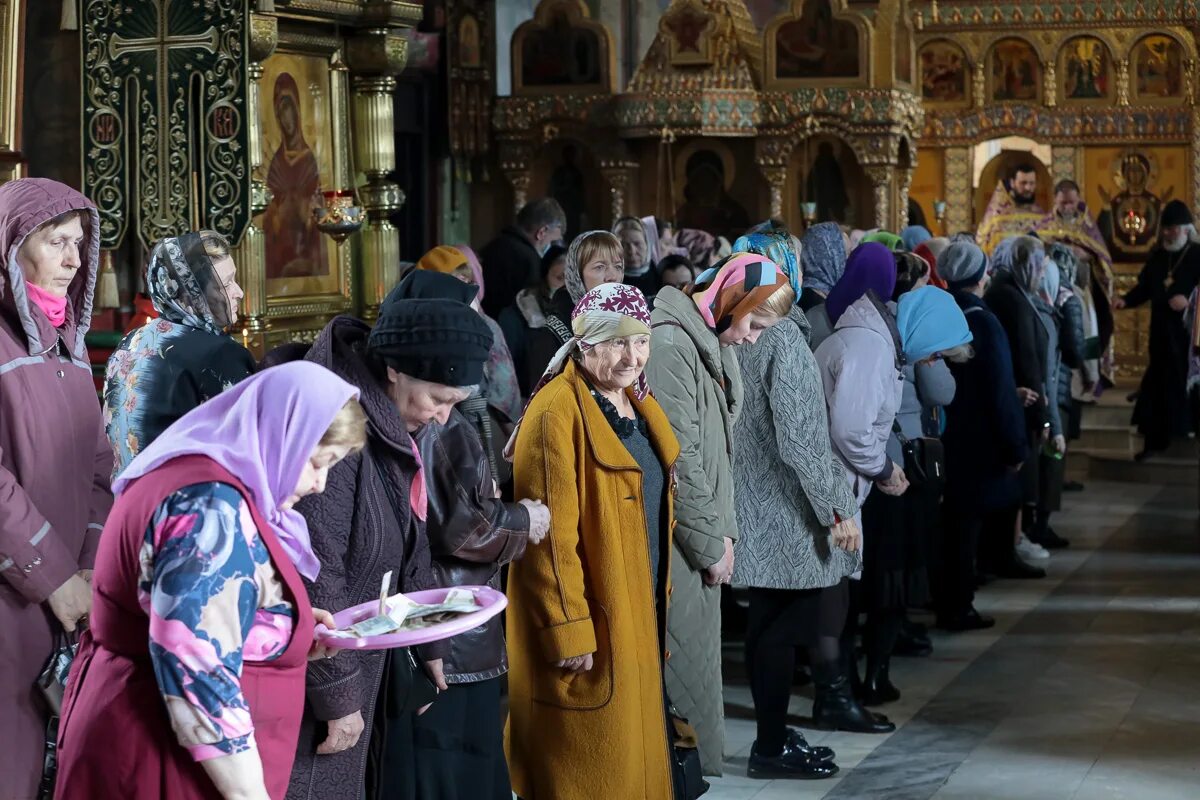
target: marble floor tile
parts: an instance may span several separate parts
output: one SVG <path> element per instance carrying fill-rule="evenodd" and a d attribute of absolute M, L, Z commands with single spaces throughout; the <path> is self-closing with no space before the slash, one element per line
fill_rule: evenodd
<path fill-rule="evenodd" d="M 1200 541 L 1196 536 L 1196 495 L 1180 489 L 1090 481 L 1084 494 L 1068 495 L 1053 525 L 1073 546 L 1052 556 L 1044 581 L 997 581 L 980 590 L 976 606 L 998 619 L 992 630 L 954 635 L 933 634 L 934 655 L 926 659 L 893 659 L 892 677 L 904 696 L 882 710 L 900 726 L 893 735 L 872 736 L 804 730 L 810 742 L 834 747 L 841 773 L 826 781 L 753 781 L 745 777 L 745 765 L 755 733 L 752 704 L 743 679 L 728 685 L 726 700 L 737 712 L 726 724 L 730 745 L 726 777 L 715 781 L 707 798 L 905 800 L 1195 800 L 1200 797 Z M 789 712 L 801 725 L 810 710 L 811 688 L 797 691 Z M 726 647 L 725 660 L 740 659 L 740 647 Z"/>

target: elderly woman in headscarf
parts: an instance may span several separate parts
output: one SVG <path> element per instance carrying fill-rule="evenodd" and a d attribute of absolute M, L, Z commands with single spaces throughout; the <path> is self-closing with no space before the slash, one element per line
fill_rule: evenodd
<path fill-rule="evenodd" d="M 545 328 L 529 331 L 524 381 L 530 387 L 536 386 L 547 366 L 561 347 L 571 339 L 571 316 L 573 309 L 586 292 L 604 283 L 621 283 L 624 279 L 624 251 L 620 240 L 612 233 L 602 230 L 593 230 L 581 234 L 574 239 L 568 248 L 564 273 L 565 286 L 554 294 L 550 311 L 546 316 Z"/>
<path fill-rule="evenodd" d="M 846 239 L 839 225 L 833 222 L 822 222 L 814 225 L 806 231 L 801 241 L 800 257 L 803 276 L 803 288 L 798 305 L 806 313 L 815 307 L 822 304 L 845 270 L 847 255 L 845 244 Z"/>
<path fill-rule="evenodd" d="M 810 664 L 839 660 L 839 638 L 845 622 L 848 577 L 859 569 L 857 503 L 831 450 L 821 378 L 808 343 L 809 324 L 799 304 L 793 304 L 786 317 L 751 344 L 735 349 L 745 386 L 743 409 L 733 428 L 736 450 L 734 462 L 735 505 L 740 536 L 735 544 L 734 584 L 748 588 L 749 604 L 745 654 L 757 725 L 757 737 L 751 749 L 747 774 L 755 778 L 823 778 L 837 773 L 831 749 L 809 746 L 799 731 L 786 725 L 797 647 L 806 648 Z M 769 257 L 784 270 L 795 296 L 800 297 L 802 277 L 792 238 L 782 229 L 741 237 L 734 246 Z"/>
<path fill-rule="evenodd" d="M 207 230 L 159 240 L 151 253 L 145 276 L 147 291 L 159 316 L 128 334 L 108 360 L 103 398 L 106 430 L 115 458 L 114 475 L 119 474 L 135 456 L 179 417 L 249 376 L 257 368 L 250 352 L 227 333 L 238 317 L 238 305 L 243 296 L 228 242 L 219 234 Z"/>
<path fill-rule="evenodd" d="M 894 233 L 884 230 L 878 229 L 864 235 L 861 243 L 877 243 L 883 245 L 893 252 L 897 252 L 906 249 L 900 236 Z"/>
<path fill-rule="evenodd" d="M 615 283 L 598 285 L 583 296 L 572 314 L 572 337 L 551 360 L 511 443 L 518 495 L 544 501 L 551 511 L 549 539 L 513 565 L 508 580 L 509 715 L 506 744 L 514 791 L 521 797 L 572 800 L 612 797 L 671 800 L 673 794 L 669 735 L 663 683 L 673 504 L 672 482 L 679 446 L 661 406 L 649 392 L 643 371 L 651 354 L 650 315 L 643 296 L 635 287 Z"/>
<path fill-rule="evenodd" d="M 850 254 L 841 277 L 829 293 L 825 302 L 812 308 L 807 315 L 812 328 L 811 341 L 814 350 L 831 335 L 840 316 L 851 304 L 871 290 L 884 302 L 890 299 L 894 290 L 897 276 L 894 256 L 885 246 L 878 243 L 864 242 Z"/>
<path fill-rule="evenodd" d="M 1025 533 L 1029 540 L 1047 550 L 1065 547 L 1070 543 L 1049 527 L 1049 514 L 1060 509 L 1065 470 L 1065 460 L 1072 408 L 1071 383 L 1073 370 L 1083 367 L 1085 352 L 1082 302 L 1074 290 L 1078 261 L 1071 249 L 1063 244 L 1051 244 L 1047 249 L 1047 261 L 1039 311 L 1044 324 L 1049 321 L 1047 329 L 1053 351 L 1049 353 L 1048 401 L 1051 412 L 1051 431 L 1050 446 L 1054 455 L 1043 450 L 1039 457 L 1040 484 L 1038 501 Z"/>
<path fill-rule="evenodd" d="M 915 251 L 917 247 L 933 238 L 931 233 L 924 225 L 909 225 L 901 230 L 899 235 L 904 250 L 911 252 Z"/>
<path fill-rule="evenodd" d="M 296 502 L 323 490 L 331 468 L 366 443 L 366 422 L 356 389 L 315 364 L 296 362 L 264 371 L 184 415 L 136 458 L 113 484 L 118 497 L 106 525 L 94 575 L 95 609 L 72 670 L 59 731 L 58 798 L 85 800 L 118 794 L 132 798 L 282 798 L 287 788 L 303 712 L 306 660 L 332 655 L 314 636 L 316 623 L 335 628 L 331 614 L 312 607 L 304 583 L 324 571 Z"/>
<path fill-rule="evenodd" d="M 945 430 L 942 435 L 946 461 L 946 483 L 943 505 L 943 535 L 940 546 L 940 567 L 933 585 L 938 627 L 954 632 L 992 627 L 994 620 L 980 615 L 973 605 L 976 586 L 976 551 L 982 535 L 991 540 L 1013 533 L 1013 511 L 1021 501 L 1017 472 L 1030 453 L 1023 407 L 1017 395 L 1009 343 L 1001 324 L 982 299 L 989 281 L 987 257 L 971 238 L 952 242 L 938 259 L 950 292 L 965 316 L 972 335 L 973 358 L 968 361 L 948 364 L 956 385 L 954 398 L 947 409 Z"/>
<path fill-rule="evenodd" d="M 929 284 L 947 290 L 946 282 L 938 273 L 938 259 L 950 243 L 949 239 L 942 237 L 935 237 L 927 240 L 918 245 L 912 252 L 923 259 L 929 264 L 930 270 Z"/>
<path fill-rule="evenodd" d="M 687 294 L 671 287 L 663 287 L 655 302 L 651 362 L 646 374 L 683 448 L 678 467 L 677 522 L 672 553 L 673 595 L 667 645 L 677 658 L 668 664 L 667 694 L 697 729 L 702 767 L 707 774 L 721 774 L 724 740 L 720 642 L 720 585 L 730 581 L 734 563 L 733 542 L 738 538 L 732 475 L 732 427 L 742 404 L 742 380 L 732 348 L 751 343 L 788 314 L 796 295 L 787 277 L 768 257 L 740 252 L 700 275 Z"/>
<path fill-rule="evenodd" d="M 483 313 L 481 305 L 484 296 L 483 275 L 479 260 L 468 245 L 447 246 L 443 244 L 426 253 L 415 265 L 416 271 L 427 271 L 450 275 L 464 283 L 475 285 L 475 294 L 465 300 L 481 315 L 492 334 L 492 344 L 479 390 L 456 407 L 474 426 L 485 446 L 492 472 L 499 485 L 505 486 L 512 475 L 502 456 L 503 447 L 521 410 L 521 396 L 513 361 L 499 324 Z"/>
<path fill-rule="evenodd" d="M 930 484 L 914 484 L 900 497 L 873 491 L 863 506 L 862 525 L 872 544 L 864 569 L 859 607 L 868 615 L 862 638 L 867 663 L 861 698 L 864 705 L 873 706 L 899 700 L 900 692 L 890 681 L 890 660 L 908 608 L 922 608 L 929 600 L 928 556 L 939 504 L 941 476 L 930 476 Z M 960 311 L 946 292 L 931 293 L 911 278 L 913 271 L 928 270 L 926 263 L 911 253 L 896 253 L 897 265 L 916 262 L 914 268 L 900 271 L 894 296 L 897 302 L 888 306 L 896 309 L 902 342 L 906 342 L 902 395 L 886 450 L 893 463 L 904 464 L 903 442 L 940 433 L 936 424 L 928 421 L 934 409 L 948 405 L 954 398 L 955 384 L 946 362 L 961 362 L 970 357 L 970 346 L 964 343 L 951 344 L 939 338 L 931 356 L 911 358 L 912 353 L 930 349 L 913 337 L 961 334 L 967 330 Z M 900 319 L 899 308 L 905 308 L 908 316 Z M 944 329 L 934 330 L 933 325 L 942 325 Z"/>
<path fill-rule="evenodd" d="M 1025 408 L 1026 430 L 1030 451 L 1035 454 L 1049 438 L 1051 422 L 1048 402 L 1049 336 L 1037 309 L 1037 298 L 1042 289 L 1046 252 L 1041 241 L 1030 236 L 1017 236 L 1004 240 L 997 246 L 992 258 L 994 277 L 984 299 L 1004 329 L 1009 341 L 1018 396 Z M 1044 570 L 1031 566 L 1018 557 L 1014 549 L 1020 530 L 1019 520 L 1013 520 L 1014 530 L 1007 536 L 997 535 L 990 543 L 990 570 L 1003 577 L 1034 578 L 1044 577 Z M 1023 505 L 1034 505 L 1037 500 L 1039 481 L 1038 457 L 1030 457 L 1024 461 L 1021 476 Z"/>
<path fill-rule="evenodd" d="M 357 388 L 369 421 L 367 447 L 331 469 L 325 494 L 303 500 L 297 507 L 309 523 L 314 549 L 324 567 L 316 580 L 306 584 L 313 602 L 336 611 L 378 598 L 381 577 L 391 572 L 390 594 L 436 588 L 441 582 L 432 567 L 430 545 L 425 528 L 429 503 L 427 470 L 415 441 L 428 424 L 446 424 L 456 405 L 478 390 L 492 345 L 492 335 L 482 316 L 467 303 L 443 299 L 405 299 L 400 284 L 384 301 L 374 328 L 349 316 L 337 316 L 318 336 L 305 359 L 324 366 Z M 361 800 L 364 782 L 381 797 L 403 796 L 414 780 L 413 717 L 420 686 L 447 689 L 442 660 L 451 648 L 445 641 L 416 647 L 420 662 L 411 670 L 409 654 L 401 650 L 357 651 L 309 666 L 305 710 L 289 798 L 321 797 L 330 800 Z"/>
<path fill-rule="evenodd" d="M 659 257 L 659 237 L 654 216 L 639 218 L 633 217 L 623 217 L 617 220 L 611 232 L 621 241 L 625 267 L 624 282 L 637 288 L 647 297 L 652 297 L 661 285 L 657 268 Z"/>
<path fill-rule="evenodd" d="M 4 794 L 24 799 L 36 797 L 42 771 L 48 714 L 34 683 L 54 648 L 55 636 L 71 630 L 91 611 L 92 595 L 88 582 L 111 499 L 112 452 L 105 437 L 84 339 L 92 319 L 92 298 L 99 266 L 100 217 L 91 202 L 74 190 L 53 180 L 27 178 L 0 184 L 0 249 L 6 262 L 0 272 L 0 498 L 0 627 L 5 645 L 0 651 L 0 707 L 5 721 L 0 733 L 0 775 L 4 775 Z"/>

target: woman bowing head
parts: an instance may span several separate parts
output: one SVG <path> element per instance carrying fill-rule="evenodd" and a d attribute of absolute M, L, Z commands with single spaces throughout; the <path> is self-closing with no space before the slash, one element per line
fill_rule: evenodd
<path fill-rule="evenodd" d="M 306 659 L 328 654 L 314 639 L 315 622 L 334 625 L 329 613 L 312 608 L 300 576 L 313 579 L 322 567 L 312 550 L 305 518 L 292 508 L 301 497 L 322 492 L 329 468 L 365 443 L 365 420 L 356 389 L 320 366 L 299 361 L 262 372 L 183 416 L 136 457 L 113 485 L 118 497 L 107 523 L 95 565 L 93 613 L 73 668 L 60 726 L 58 798 L 120 795 L 140 798 L 283 797 L 288 784 L 303 707 Z"/>

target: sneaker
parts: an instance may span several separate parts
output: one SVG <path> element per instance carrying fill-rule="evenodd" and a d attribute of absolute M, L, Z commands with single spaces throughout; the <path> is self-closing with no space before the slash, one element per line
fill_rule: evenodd
<path fill-rule="evenodd" d="M 1034 561 L 1048 559 L 1050 555 L 1049 551 L 1029 539 L 1023 532 L 1019 537 L 1016 546 L 1016 552 L 1022 558 L 1028 561 Z"/>

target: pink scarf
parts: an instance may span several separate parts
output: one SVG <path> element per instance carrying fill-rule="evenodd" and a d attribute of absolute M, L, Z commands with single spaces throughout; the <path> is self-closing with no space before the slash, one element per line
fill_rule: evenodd
<path fill-rule="evenodd" d="M 28 297 L 34 304 L 42 310 L 55 328 L 61 327 L 66 320 L 67 297 L 54 295 L 27 281 L 26 286 Z"/>
<path fill-rule="evenodd" d="M 425 467 L 422 461 L 418 447 L 410 434 L 410 440 L 412 451 L 418 467 L 417 471 L 413 478 L 410 490 L 410 506 L 415 516 L 423 522 L 427 520 L 427 511 L 428 501 L 425 476 Z"/>

